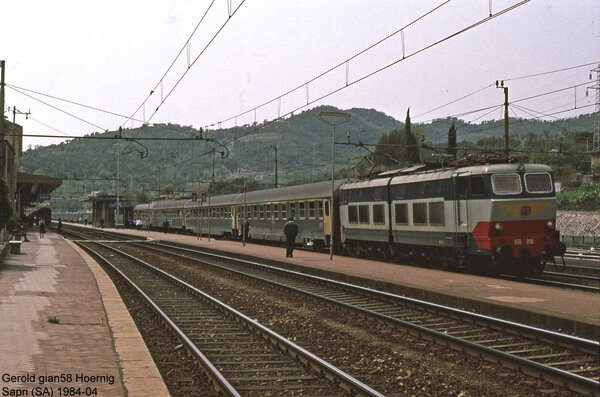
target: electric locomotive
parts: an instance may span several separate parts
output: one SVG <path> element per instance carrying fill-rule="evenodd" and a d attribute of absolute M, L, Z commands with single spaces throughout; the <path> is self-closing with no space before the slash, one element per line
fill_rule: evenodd
<path fill-rule="evenodd" d="M 473 271 L 490 273 L 541 274 L 546 262 L 564 254 L 565 246 L 559 239 L 559 232 L 555 229 L 557 201 L 550 167 L 538 164 L 519 164 L 485 157 L 460 163 L 454 162 L 443 168 L 433 169 L 427 165 L 385 173 L 382 178 L 346 184 L 341 187 L 340 217 L 341 221 L 340 235 L 341 249 L 348 255 L 375 256 L 385 259 L 405 261 L 420 264 L 436 264 L 445 268 L 468 268 Z"/>

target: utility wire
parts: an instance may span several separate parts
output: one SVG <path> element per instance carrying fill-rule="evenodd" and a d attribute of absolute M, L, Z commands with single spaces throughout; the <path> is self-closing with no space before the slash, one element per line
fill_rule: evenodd
<path fill-rule="evenodd" d="M 213 0 L 209 5 L 205 12 L 196 26 L 184 44 L 181 49 L 163 75 L 148 95 L 140 105 L 128 119 L 120 126 L 122 126 L 128 121 L 134 118 L 135 114 L 140 110 L 163 81 L 166 76 L 174 65 L 177 60 L 184 50 L 189 44 L 191 39 L 199 27 L 214 4 L 215 0 Z"/>
<path fill-rule="evenodd" d="M 504 79 L 505 82 L 528 78 L 541 76 L 559 72 L 575 69 L 589 66 L 598 64 L 598 61 L 594 62 L 581 65 L 574 66 L 560 69 L 544 72 L 519 77 Z"/>
<path fill-rule="evenodd" d="M 156 114 L 160 108 L 183 79 L 189 71 L 197 61 L 204 53 L 236 13 L 246 0 L 242 0 L 240 4 L 230 13 L 228 18 L 213 36 L 197 56 L 190 64 L 174 85 L 168 92 L 164 98 L 161 98 L 161 101 L 157 107 L 154 111 L 146 121 L 146 123 L 150 121 Z M 155 88 L 162 82 L 162 78 Z M 150 95 L 155 91 L 153 90 Z"/>
<path fill-rule="evenodd" d="M 254 111 L 271 103 L 304 87 L 340 67 L 346 64 L 364 53 L 403 31 L 407 28 L 439 9 L 451 1 L 452 0 L 447 0 L 409 23 L 401 28 L 367 47 L 349 58 L 341 62 L 307 81 L 268 101 L 251 109 L 215 123 L 208 125 L 204 128 L 208 128 L 221 123 L 227 122 Z"/>
<path fill-rule="evenodd" d="M 105 110 L 95 107 L 81 103 L 66 99 L 47 94 L 39 92 L 29 89 L 9 84 L 5 84 L 5 86 L 16 90 L 20 90 L 25 91 L 50 98 L 75 105 L 94 110 L 100 112 L 127 119 L 127 121 L 132 120 L 142 122 L 142 120 L 133 119 L 127 116 L 123 115 L 110 111 Z"/>
<path fill-rule="evenodd" d="M 480 20 L 462 29 L 439 40 L 399 59 L 368 74 L 351 82 L 347 82 L 345 86 L 335 89 L 311 101 L 307 101 L 307 103 L 296 108 L 275 119 L 266 122 L 261 125 L 257 126 L 246 133 L 239 136 L 227 142 L 230 143 L 260 129 L 265 127 L 273 123 L 280 118 L 290 115 L 295 112 L 336 93 L 344 89 L 383 71 L 397 64 L 402 61 L 427 50 L 454 37 L 478 26 L 525 4 L 532 0 L 523 0 L 498 12 Z M 214 126 L 215 124 L 210 125 Z"/>
<path fill-rule="evenodd" d="M 41 103 L 58 111 L 66 114 L 78 120 L 90 125 L 103 131 L 106 129 L 90 122 L 73 114 L 59 108 L 32 96 L 21 91 L 20 90 L 10 86 L 6 85 L 7 86 L 13 90 L 21 94 Z"/>
<path fill-rule="evenodd" d="M 488 84 L 490 85 L 484 87 L 464 96 L 452 101 L 420 114 L 412 117 L 415 118 L 415 119 L 422 116 L 443 108 L 450 105 L 460 101 L 474 95 L 484 90 L 493 86 L 495 84 Z"/>

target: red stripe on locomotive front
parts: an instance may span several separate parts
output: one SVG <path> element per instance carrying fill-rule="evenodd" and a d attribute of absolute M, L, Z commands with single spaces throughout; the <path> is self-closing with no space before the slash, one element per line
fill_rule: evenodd
<path fill-rule="evenodd" d="M 478 248 L 491 250 L 496 247 L 507 245 L 513 246 L 515 258 L 521 257 L 521 248 L 528 248 L 530 251 L 530 257 L 538 257 L 546 249 L 546 245 L 555 243 L 554 229 L 547 230 L 546 224 L 549 220 L 555 225 L 555 219 L 544 219 L 540 220 L 528 220 L 493 222 L 478 222 L 472 233 L 473 237 Z M 496 235 L 494 227 L 497 223 L 501 223 L 503 227 L 502 231 Z"/>

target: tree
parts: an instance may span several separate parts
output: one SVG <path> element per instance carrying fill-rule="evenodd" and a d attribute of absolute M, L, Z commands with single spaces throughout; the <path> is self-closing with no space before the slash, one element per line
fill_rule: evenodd
<path fill-rule="evenodd" d="M 8 189 L 6 184 L 4 180 L 0 180 L 0 228 L 4 228 L 10 221 L 13 214 L 13 210 L 10 203 L 8 196 Z"/>
<path fill-rule="evenodd" d="M 452 159 L 456 159 L 457 149 L 457 141 L 456 130 L 454 121 L 453 120 L 452 124 L 449 129 L 448 134 L 448 143 L 447 154 L 451 155 Z"/>
<path fill-rule="evenodd" d="M 417 140 L 415 136 L 411 130 L 410 112 L 410 108 L 408 108 L 407 113 L 405 124 L 405 128 L 407 151 L 407 159 L 409 164 L 419 164 L 421 161 L 419 146 Z"/>

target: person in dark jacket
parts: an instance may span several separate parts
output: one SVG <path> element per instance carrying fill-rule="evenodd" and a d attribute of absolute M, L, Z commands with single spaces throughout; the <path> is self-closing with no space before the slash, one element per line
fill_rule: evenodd
<path fill-rule="evenodd" d="M 298 226 L 294 221 L 294 217 L 290 217 L 288 221 L 284 227 L 284 233 L 286 237 L 286 257 L 293 257 L 293 251 L 296 237 L 299 231 Z"/>

